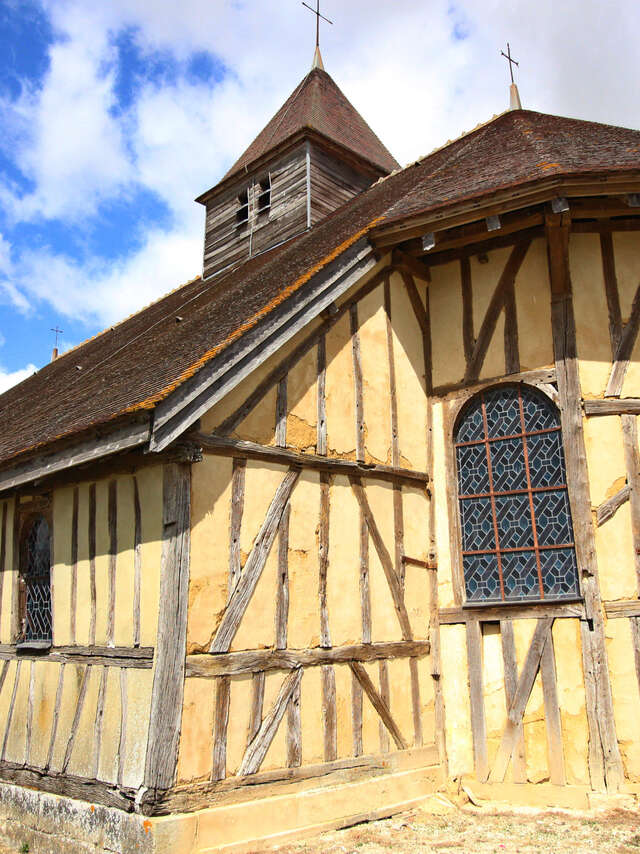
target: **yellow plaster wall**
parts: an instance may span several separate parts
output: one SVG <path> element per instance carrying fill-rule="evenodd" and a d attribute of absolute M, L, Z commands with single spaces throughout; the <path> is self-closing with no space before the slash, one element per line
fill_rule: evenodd
<path fill-rule="evenodd" d="M 6 744 L 5 757 L 10 762 L 23 763 L 26 759 L 26 725 L 32 662 L 25 660 L 18 663 L 17 682 L 13 712 L 8 730 L 8 736 Z"/>
<path fill-rule="evenodd" d="M 573 289 L 573 298 L 576 323 L 576 336 L 582 392 L 585 397 L 602 397 L 610 373 L 612 358 L 608 327 L 608 313 L 604 282 L 599 235 L 572 234 L 570 242 L 570 267 Z"/>
<path fill-rule="evenodd" d="M 287 445 L 302 452 L 315 453 L 317 437 L 317 348 L 314 347 L 298 361 L 288 374 L 287 387 Z"/>
<path fill-rule="evenodd" d="M 253 680 L 251 676 L 243 676 L 231 679 L 229 719 L 229 724 L 227 732 L 227 775 L 232 776 L 237 774 L 247 747 L 253 694 Z M 202 744 L 207 745 L 206 738 Z M 286 719 L 283 724 L 286 726 Z M 205 748 L 201 746 L 201 751 Z"/>
<path fill-rule="evenodd" d="M 59 645 L 71 644 L 70 623 L 71 593 L 71 541 L 73 497 L 73 487 L 68 487 L 54 491 L 53 504 L 53 562 L 51 576 L 53 630 L 54 642 Z"/>
<path fill-rule="evenodd" d="M 117 668 L 107 668 L 104 707 L 105 711 L 102 723 L 102 733 L 99 756 L 98 771 L 98 780 L 113 782 L 117 781 L 118 763 L 118 756 L 120 741 L 121 715 L 121 681 L 125 672 Z"/>
<path fill-rule="evenodd" d="M 4 512 L 2 507 L 7 506 L 7 518 L 5 538 L 5 557 L 4 566 L 0 568 L 2 575 L 2 592 L 0 596 L 0 643 L 11 643 L 13 639 L 11 635 L 12 627 L 11 616 L 13 587 L 15 582 L 13 566 L 13 547 L 14 503 L 13 499 L 0 503 L 0 513 Z"/>
<path fill-rule="evenodd" d="M 441 627 L 441 676 L 446 712 L 446 736 L 450 775 L 473 774 L 474 764 L 470 717 L 470 708 L 467 666 L 466 630 L 464 625 L 446 625 Z"/>
<path fill-rule="evenodd" d="M 580 620 L 560 619 L 555 621 L 552 632 L 553 636 L 557 678 L 557 688 L 562 728 L 566 778 L 569 785 L 584 785 L 589 783 L 588 756 L 589 737 L 581 655 L 581 637 Z"/>
<path fill-rule="evenodd" d="M 331 488 L 331 505 L 329 536 L 329 563 L 327 575 L 327 603 L 331 641 L 336 646 L 362 642 L 362 611 L 360 605 L 360 513 L 357 501 L 346 477 L 337 477 Z M 317 596 L 309 596 L 309 584 L 304 585 L 301 578 L 300 593 L 312 600 L 307 606 L 313 609 Z M 370 541 L 369 546 L 370 553 L 374 548 Z"/>
<path fill-rule="evenodd" d="M 320 508 L 319 477 L 318 473 L 306 471 L 301 473 L 290 500 L 291 512 L 290 517 L 288 563 L 289 591 L 288 647 L 302 649 L 320 645 L 320 605 L 317 593 L 319 569 L 318 538 L 318 524 Z M 327 574 L 327 596 L 331 599 L 334 578 L 332 554 L 332 532 L 330 527 L 329 567 Z M 330 624 L 330 631 L 337 632 L 339 628 Z M 330 513 L 330 526 L 334 520 Z"/>
<path fill-rule="evenodd" d="M 208 778 L 211 773 L 212 764 L 215 681 L 209 679 L 187 678 L 184 685 L 184 694 L 177 776 L 179 782 Z M 230 730 L 236 731 L 236 717 L 230 713 Z M 235 700 L 235 690 L 231 690 L 231 702 Z"/>
<path fill-rule="evenodd" d="M 638 721 L 640 717 L 640 698 L 638 692 L 638 684 L 635 668 L 635 659 L 631 632 L 630 619 L 616 619 L 606 622 L 606 644 L 614 703 L 614 715 L 619 747 L 626 775 L 632 783 L 640 781 L 640 740 L 638 736 Z"/>
<path fill-rule="evenodd" d="M 326 401 L 327 443 L 328 451 L 331 456 L 345 456 L 355 460 L 356 439 L 355 426 L 355 402 L 353 364 L 350 323 L 348 314 L 338 320 L 326 335 Z"/>
<path fill-rule="evenodd" d="M 33 718 L 31 746 L 29 764 L 36 767 L 45 767 L 48 754 L 53 721 L 54 706 L 61 665 L 59 663 L 42 661 L 43 662 L 35 662 Z"/>
<path fill-rule="evenodd" d="M 543 238 L 533 240 L 516 278 L 515 291 L 518 325 L 521 371 L 534 370 L 553 363 L 554 359 L 551 324 L 550 288 L 548 278 L 548 267 L 546 243 Z"/>
<path fill-rule="evenodd" d="M 465 372 L 465 362 L 462 344 L 462 313 L 463 315 L 459 262 L 452 263 L 432 268 L 432 281 L 429 287 L 432 339 L 433 369 L 433 382 L 434 386 L 456 383 L 462 380 Z"/>
<path fill-rule="evenodd" d="M 636 292 L 640 286 L 640 259 L 639 242 L 637 233 L 618 232 L 613 234 L 614 253 L 622 316 L 623 323 L 627 321 Z M 640 393 L 640 341 L 636 340 L 621 392 L 623 397 L 637 397 Z"/>
<path fill-rule="evenodd" d="M 78 554 L 77 577 L 77 601 L 79 605 L 76 611 L 76 642 L 81 645 L 89 645 L 91 641 L 90 634 L 91 608 L 90 609 L 91 593 L 89 551 L 89 484 L 81 484 L 79 488 L 78 503 Z"/>
<path fill-rule="evenodd" d="M 487 623 L 482 626 L 482 636 L 483 648 L 482 653 L 485 706 L 489 763 L 492 764 L 497 752 L 506 721 L 506 700 L 504 686 L 504 674 L 501 637 L 499 623 Z"/>
<path fill-rule="evenodd" d="M 439 401 L 434 400 L 432 404 L 432 430 L 434 450 L 433 472 L 431 489 L 432 493 L 431 499 L 435 505 L 435 531 L 437 547 L 438 569 L 437 573 L 438 587 L 438 601 L 440 607 L 451 607 L 454 603 L 453 582 L 452 575 L 453 571 L 449 527 L 453 522 L 448 519 L 446 463 L 446 444 L 451 440 L 445 432 L 445 426 L 444 422 L 447 404 Z"/>
<path fill-rule="evenodd" d="M 490 302 L 510 254 L 511 248 L 496 250 L 487 254 L 488 262 L 481 264 L 475 256 L 470 259 L 471 266 L 472 298 L 474 326 L 474 338 L 478 336 L 480 330 Z M 504 312 L 501 312 L 487 351 L 480 374 L 480 379 L 499 376 L 505 374 L 504 339 Z"/>
<path fill-rule="evenodd" d="M 363 409 L 365 428 L 365 456 L 368 462 L 391 463 L 391 416 L 389 367 L 386 312 L 384 306 L 384 290 L 381 285 L 358 303 L 359 334 L 363 377 Z"/>
<path fill-rule="evenodd" d="M 93 761 L 96 717 L 98 697 L 102 667 L 90 667 L 89 672 L 83 707 L 77 726 L 77 730 L 68 768 L 68 772 L 78 777 L 93 777 Z"/>

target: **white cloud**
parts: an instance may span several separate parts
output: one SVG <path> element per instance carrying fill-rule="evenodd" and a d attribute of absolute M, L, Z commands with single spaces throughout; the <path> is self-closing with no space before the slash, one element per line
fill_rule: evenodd
<path fill-rule="evenodd" d="M 33 374 L 37 370 L 35 365 L 29 364 L 24 368 L 11 372 L 6 370 L 0 365 L 0 394 L 1 394 L 13 386 L 21 382 L 25 379 Z"/>

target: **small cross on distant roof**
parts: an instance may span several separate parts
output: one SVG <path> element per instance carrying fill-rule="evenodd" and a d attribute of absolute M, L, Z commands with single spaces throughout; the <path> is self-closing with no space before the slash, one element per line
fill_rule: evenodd
<path fill-rule="evenodd" d="M 55 333 L 55 347 L 57 351 L 58 345 L 58 335 L 63 334 L 64 330 L 60 329 L 56 324 L 56 327 L 50 329 Z"/>
<path fill-rule="evenodd" d="M 326 22 L 333 25 L 333 22 L 320 13 L 320 0 L 316 0 L 316 9 L 309 5 L 303 0 L 302 5 L 311 11 L 315 15 L 317 19 L 316 24 L 316 48 L 319 48 L 320 26 L 320 20 L 321 18 Z"/>
<path fill-rule="evenodd" d="M 509 66 L 511 78 L 511 83 L 514 83 L 513 69 L 513 65 L 519 67 L 519 63 L 512 58 L 510 52 L 510 46 L 507 42 L 507 52 L 505 55 L 504 51 L 501 51 L 501 55 L 507 59 L 509 63 Z"/>

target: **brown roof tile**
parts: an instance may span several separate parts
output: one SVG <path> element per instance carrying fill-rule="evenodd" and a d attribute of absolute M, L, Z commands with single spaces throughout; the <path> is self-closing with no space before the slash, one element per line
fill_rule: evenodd
<path fill-rule="evenodd" d="M 194 280 L 46 366 L 32 376 L 0 397 L 0 463 L 27 450 L 111 421 L 128 412 L 148 410 L 250 328 L 308 280 L 309 276 L 374 226 L 426 211 L 435 211 L 470 198 L 480 198 L 500 188 L 519 186 L 549 175 L 570 177 L 607 172 L 640 170 L 640 132 L 525 111 L 507 113 L 371 187 L 300 236 L 209 281 Z"/>
<path fill-rule="evenodd" d="M 312 129 L 371 163 L 383 172 L 388 173 L 398 168 L 399 164 L 344 95 L 328 73 L 315 67 L 301 82 L 281 108 L 222 179 L 224 180 L 236 174 L 265 154 L 276 148 L 303 129 Z"/>

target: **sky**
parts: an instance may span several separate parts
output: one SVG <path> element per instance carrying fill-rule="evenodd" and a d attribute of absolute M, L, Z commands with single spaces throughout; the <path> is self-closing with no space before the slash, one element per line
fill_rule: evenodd
<path fill-rule="evenodd" d="M 65 351 L 201 273 L 204 209 L 192 200 L 215 184 L 309 71 L 315 42 L 315 17 L 297 0 L 87 0 L 0 0 L 0 391 L 25 378 L 50 359 L 56 325 L 63 330 L 59 347 Z M 507 108 L 509 69 L 500 52 L 510 42 L 524 108 L 640 129 L 637 44 L 640 27 L 640 0 L 384 0 L 322 0 L 321 10 L 334 24 L 322 24 L 321 43 L 325 68 L 403 166 Z"/>

